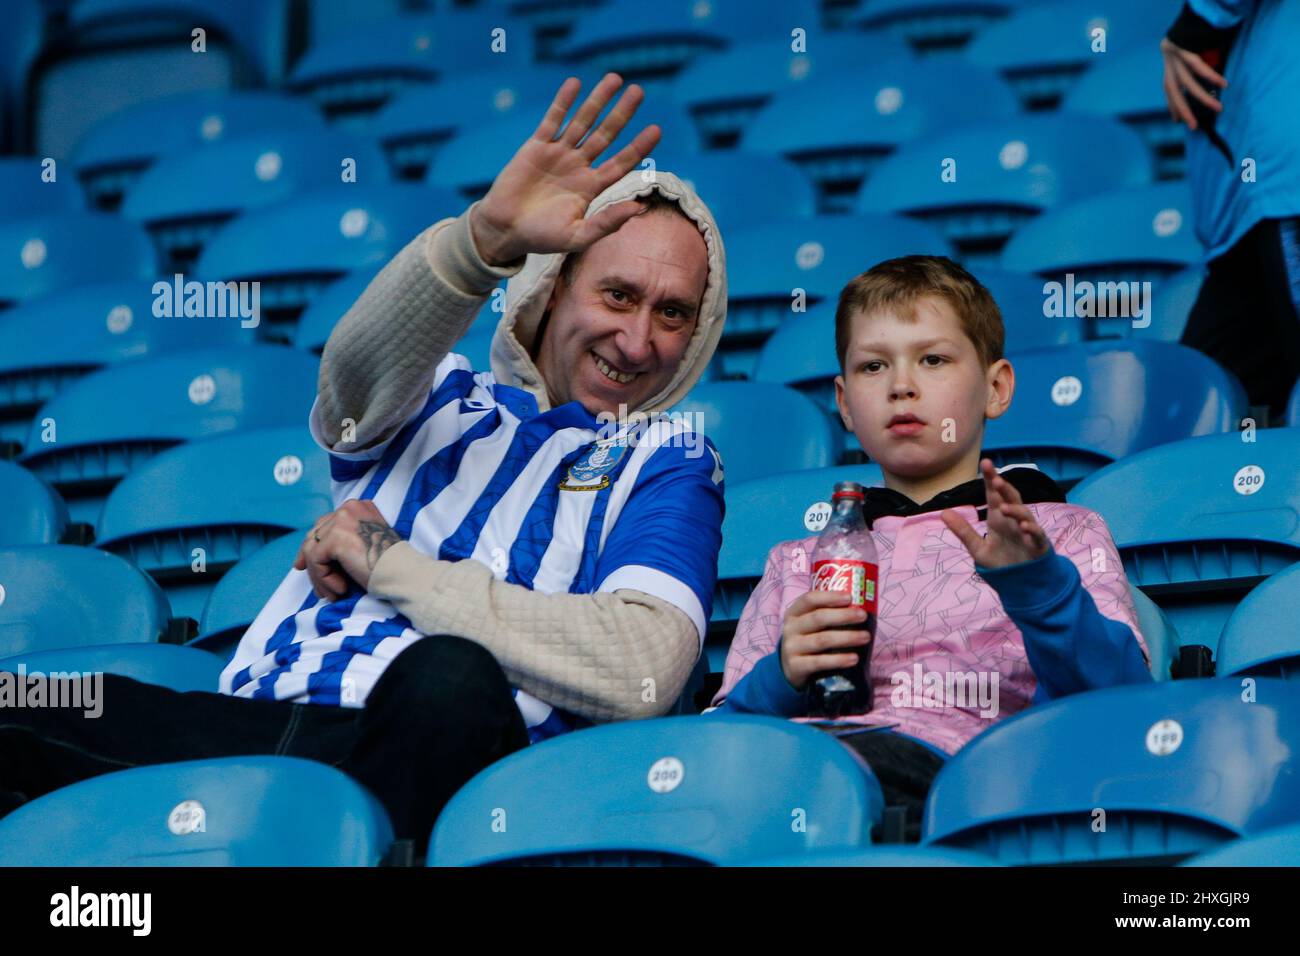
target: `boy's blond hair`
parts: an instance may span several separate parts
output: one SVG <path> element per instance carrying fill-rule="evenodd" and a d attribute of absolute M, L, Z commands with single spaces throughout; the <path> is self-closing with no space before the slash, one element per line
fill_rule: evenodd
<path fill-rule="evenodd" d="M 843 373 L 852 334 L 852 316 L 856 313 L 867 315 L 890 308 L 906 320 L 914 318 L 917 299 L 929 295 L 936 296 L 949 304 L 986 368 L 1003 357 L 1005 331 L 999 308 L 988 290 L 963 267 L 946 256 L 910 255 L 883 261 L 850 281 L 841 292 L 835 316 L 837 357 Z"/>

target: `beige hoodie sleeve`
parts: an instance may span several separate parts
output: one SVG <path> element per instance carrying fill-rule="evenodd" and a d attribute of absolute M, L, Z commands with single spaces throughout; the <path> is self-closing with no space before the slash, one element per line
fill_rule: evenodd
<path fill-rule="evenodd" d="M 425 401 L 439 363 L 466 332 L 495 284 L 521 270 L 525 259 L 500 268 L 486 265 L 474 245 L 469 225 L 470 206 L 462 215 L 435 223 L 405 246 L 377 275 L 333 329 L 323 351 L 318 378 L 317 424 L 334 451 L 349 453 L 364 451 L 388 439 Z M 355 423 L 355 442 L 340 442 L 346 418 Z"/>
<path fill-rule="evenodd" d="M 489 568 L 474 560 L 450 562 L 427 556 L 404 540 L 388 548 L 376 564 L 369 582 L 369 593 L 388 600 L 424 634 L 451 633 L 471 639 L 491 650 L 513 685 L 555 706 L 596 721 L 643 718 L 663 715 L 682 692 L 699 653 L 699 633 L 687 614 L 662 599 L 634 590 L 585 594 L 543 594 L 512 583 L 498 581 Z"/>

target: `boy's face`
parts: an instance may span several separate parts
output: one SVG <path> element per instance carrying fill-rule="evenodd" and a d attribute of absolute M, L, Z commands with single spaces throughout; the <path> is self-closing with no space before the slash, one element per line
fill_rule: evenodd
<path fill-rule="evenodd" d="M 934 493 L 960 481 L 976 477 L 985 419 L 999 417 L 1010 404 L 1015 375 L 1005 358 L 986 368 L 949 304 L 937 296 L 923 296 L 916 301 L 914 320 L 906 320 L 893 311 L 854 315 L 844 374 L 836 377 L 836 400 L 845 426 L 854 432 L 866 453 L 887 474 Z M 937 490 L 918 483 L 940 478 Z"/>

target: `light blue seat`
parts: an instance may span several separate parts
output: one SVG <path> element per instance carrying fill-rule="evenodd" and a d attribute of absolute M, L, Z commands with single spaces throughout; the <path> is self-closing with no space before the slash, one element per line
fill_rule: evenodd
<path fill-rule="evenodd" d="M 166 272 L 188 272 L 209 239 L 227 222 L 240 213 L 293 198 L 312 191 L 334 189 L 343 194 L 354 184 L 342 182 L 343 160 L 354 160 L 355 184 L 367 186 L 391 181 L 387 160 L 375 141 L 335 130 L 310 128 L 269 130 L 224 139 L 211 145 L 161 158 L 137 180 L 122 207 L 122 215 L 145 226 L 153 237 Z"/>
<path fill-rule="evenodd" d="M 720 452 L 727 477 L 734 483 L 779 471 L 826 467 L 837 462 L 842 442 L 824 415 L 809 399 L 790 389 L 768 383 L 723 381 L 698 383 L 668 414 L 685 416 L 699 434 L 707 437 Z"/>
<path fill-rule="evenodd" d="M 69 524 L 68 508 L 60 495 L 48 483 L 18 464 L 0 459 L 0 548 L 57 543 L 63 539 Z"/>
<path fill-rule="evenodd" d="M 73 520 L 96 523 L 104 496 L 122 477 L 160 451 L 188 440 L 237 429 L 304 424 L 316 391 L 318 361 L 310 354 L 284 347 L 261 345 L 199 349 L 119 363 L 88 375 L 64 389 L 38 411 L 19 462 L 52 484 L 66 498 Z"/>
<path fill-rule="evenodd" d="M 797 88 L 815 78 L 859 68 L 862 63 L 908 54 L 904 43 L 880 34 L 834 33 L 814 30 L 808 32 L 803 52 L 792 52 L 790 35 L 741 42 L 696 57 L 673 79 L 672 96 L 689 110 L 706 145 L 714 149 L 734 146 L 754 119 L 775 94 L 787 88 Z"/>
<path fill-rule="evenodd" d="M 1227 620 L 1219 638 L 1215 657 L 1216 673 L 1222 676 L 1273 676 L 1300 679 L 1300 635 L 1297 631 L 1297 623 L 1300 619 L 1300 564 L 1295 564 L 1272 575 L 1248 594 Z"/>
<path fill-rule="evenodd" d="M 712 671 L 721 673 L 735 628 L 745 605 L 762 576 L 769 551 L 781 542 L 795 541 L 820 533 L 814 517 L 826 517 L 835 483 L 850 480 L 870 487 L 884 484 L 878 464 L 863 464 L 789 471 L 731 483 L 727 490 L 727 509 L 722 530 L 723 534 L 706 651 Z M 802 563 L 810 567 L 810 553 Z"/>
<path fill-rule="evenodd" d="M 1025 5 L 1029 0 L 872 0 L 865 8 L 850 15 L 848 25 L 859 30 L 881 32 L 904 39 L 916 50 L 924 53 L 961 48 L 983 29 Z"/>
<path fill-rule="evenodd" d="M 1139 588 L 1131 586 L 1130 591 L 1134 603 L 1138 626 L 1148 651 L 1150 670 L 1155 681 L 1165 681 L 1173 679 L 1172 668 L 1179 656 L 1180 640 L 1176 628 L 1161 608 Z"/>
<path fill-rule="evenodd" d="M 132 278 L 85 285 L 33 298 L 0 314 L 0 439 L 22 444 L 28 437 L 33 416 L 43 404 L 88 373 L 120 361 L 195 348 L 251 343 L 253 333 L 238 321 L 154 317 L 153 308 L 156 298 L 149 283 Z"/>
<path fill-rule="evenodd" d="M 1150 160 L 1139 136 L 1114 119 L 1080 114 L 1033 114 L 957 126 L 904 145 L 877 166 L 858 197 L 858 211 L 881 214 L 909 214 L 937 225 L 962 254 L 964 264 L 996 262 L 996 254 L 1015 231 L 1044 210 L 1109 189 L 1150 183 Z"/>
<path fill-rule="evenodd" d="M 561 58 L 599 72 L 612 71 L 637 82 L 673 76 L 694 59 L 711 51 L 722 49 L 735 42 L 768 37 L 783 39 L 788 45 L 792 29 L 813 27 L 820 22 L 818 6 L 810 0 L 709 0 L 708 4 L 693 0 L 664 0 L 656 5 L 654 17 L 648 19 L 637 15 L 638 11 L 616 3 L 576 20 L 573 30 L 558 52 Z"/>
<path fill-rule="evenodd" d="M 1174 343 L 1138 341 L 1101 341 L 1012 353 L 1009 357 L 1015 371 L 1016 387 L 1010 407 L 1002 416 L 987 422 L 983 449 L 999 465 L 1014 461 L 1032 461 L 1059 482 L 1070 485 L 1106 464 L 1159 444 L 1232 430 L 1246 411 L 1245 397 L 1236 378 L 1202 353 Z"/>
<path fill-rule="evenodd" d="M 18 673 L 21 666 L 27 675 L 38 673 L 49 675 L 57 673 L 86 675 L 100 673 L 124 676 L 145 683 L 163 686 L 179 692 L 199 691 L 216 692 L 223 667 L 221 659 L 215 655 L 195 648 L 166 644 L 144 643 L 125 643 L 52 649 L 22 654 L 0 660 L 0 670 Z"/>
<path fill-rule="evenodd" d="M 1246 702 L 1237 680 L 1203 679 L 1109 688 L 1066 697 L 1013 715 L 976 737 L 946 763 L 933 781 L 924 814 L 922 844 L 981 852 L 1005 864 L 1167 863 L 1300 819 L 1300 783 L 1295 749 L 1300 741 L 1300 684 L 1260 677 L 1254 699 Z"/>
<path fill-rule="evenodd" d="M 860 850 L 828 850 L 742 862 L 739 866 L 770 867 L 898 868 L 921 867 L 983 867 L 998 866 L 997 862 L 979 854 L 950 849 L 895 845 L 882 845 Z"/>
<path fill-rule="evenodd" d="M 333 509 L 328 455 L 311 438 L 304 421 L 279 428 L 247 429 L 193 441 L 162 452 L 124 478 L 108 496 L 98 523 L 95 546 L 123 556 L 152 575 L 168 595 L 174 614 L 198 619 L 215 583 L 234 563 L 291 530 L 310 526 Z M 201 568 L 194 567 L 201 551 Z"/>
<path fill-rule="evenodd" d="M 429 866 L 510 864 L 563 865 L 729 864 L 809 851 L 866 847 L 882 814 L 883 799 L 878 782 L 858 756 L 824 732 L 776 718 L 741 715 L 708 715 L 606 724 L 556 737 L 506 757 L 471 779 L 447 804 L 435 825 L 428 855 Z"/>
<path fill-rule="evenodd" d="M 62 168 L 57 171 L 61 174 L 52 182 L 45 181 L 43 158 L 34 156 L 0 156 L 0 216 L 7 218 L 20 218 L 40 214 L 82 211 L 85 207 L 84 199 L 74 177 Z"/>
<path fill-rule="evenodd" d="M 1180 5 L 1176 0 L 1159 0 L 1138 4 L 1115 3 L 1111 0 L 1062 0 L 1046 3 L 1030 3 L 978 33 L 962 53 L 971 62 L 1000 72 L 1015 90 L 1022 103 L 1029 108 L 1050 108 L 1059 103 L 1086 70 L 1100 61 L 1129 50 L 1156 45 L 1177 16 Z M 1105 56 L 1093 51 L 1097 29 L 1105 32 Z M 1150 81 L 1159 86 L 1159 75 Z"/>
<path fill-rule="evenodd" d="M 1300 823 L 1271 829 L 1250 837 L 1232 841 L 1218 848 L 1186 860 L 1179 866 L 1198 867 L 1300 867 Z"/>
<path fill-rule="evenodd" d="M 1185 173 L 1184 127 L 1171 118 L 1161 83 L 1151 81 L 1163 74 L 1163 60 L 1158 44 L 1150 44 L 1126 52 L 1098 57 L 1098 62 L 1084 73 L 1062 103 L 1062 108 L 1069 111 L 1109 116 L 1125 123 L 1141 136 L 1148 149 L 1156 179 L 1181 179 Z"/>
<path fill-rule="evenodd" d="M 810 309 L 825 300 L 836 300 L 845 284 L 880 261 L 908 254 L 952 254 L 948 243 L 932 226 L 904 217 L 823 215 L 811 218 L 781 217 L 753 226 L 738 228 L 724 236 L 728 263 L 728 315 L 719 350 L 727 375 L 750 375 L 754 370 L 762 342 L 785 322 L 798 317 L 797 305 Z"/>
<path fill-rule="evenodd" d="M 485 70 L 445 75 L 432 85 L 415 87 L 395 98 L 373 118 L 366 131 L 383 145 L 393 170 L 404 179 L 422 179 L 434 162 L 443 144 L 459 132 L 519 113 L 532 118 L 535 126 L 570 71 L 544 65 L 516 67 L 513 60 L 508 64 Z M 588 90 L 588 82 L 584 78 L 583 93 Z"/>
<path fill-rule="evenodd" d="M 464 128 L 440 148 L 436 161 L 428 170 L 425 181 L 454 193 L 467 203 L 485 195 L 496 176 L 537 128 L 545 112 L 545 107 L 530 110 L 519 110 L 502 118 Z M 610 158 L 641 130 L 653 123 L 661 128 L 661 142 L 639 168 L 649 171 L 648 161 L 653 160 L 656 168 L 676 173 L 689 167 L 689 162 L 698 152 L 699 138 L 693 123 L 684 110 L 661 90 L 647 90 L 637 113 L 618 139 L 597 158 L 596 165 Z M 614 107 L 622 93 L 622 87 L 593 127 Z M 595 84 L 584 79 L 581 99 Z"/>
<path fill-rule="evenodd" d="M 190 644 L 211 652 L 226 662 L 232 657 L 240 639 L 289 572 L 310 526 L 308 525 L 272 540 L 237 562 L 223 575 L 210 592 L 199 620 L 198 636 Z"/>
<path fill-rule="evenodd" d="M 1197 300 L 1206 274 L 1204 268 L 1197 264 L 1172 274 L 1153 285 L 1149 325 L 1123 321 L 1098 323 L 1103 334 L 1179 343 L 1186 328 L 1192 310 Z"/>
<path fill-rule="evenodd" d="M 1090 337 L 1110 336 L 1109 325 L 1132 323 L 1134 292 L 1143 295 L 1138 304 L 1151 302 L 1156 284 L 1202 259 L 1203 251 L 1192 228 L 1190 191 L 1182 181 L 1109 191 L 1057 207 L 1021 227 L 1003 248 L 1000 263 L 1007 270 L 1036 274 L 1061 285 L 1065 303 L 1078 312 L 1085 306 L 1078 304 L 1086 289 L 1081 283 L 1108 284 L 1097 288 L 1097 311 L 1107 299 L 1106 314 L 1087 316 Z M 1120 297 L 1112 304 L 1103 289 L 1116 289 Z M 1072 303 L 1069 289 L 1075 289 Z"/>
<path fill-rule="evenodd" d="M 260 131 L 324 127 L 323 120 L 309 102 L 265 91 L 203 91 L 176 94 L 120 110 L 104 119 L 87 131 L 77 144 L 70 165 L 83 186 L 93 207 L 116 210 L 133 182 L 159 157 L 183 153 L 193 148 Z"/>
<path fill-rule="evenodd" d="M 315 191 L 294 199 L 248 212 L 224 226 L 207 244 L 195 272 L 203 280 L 234 281 L 259 281 L 262 321 L 257 330 L 261 338 L 290 341 L 300 311 L 331 282 L 353 270 L 384 265 L 408 242 L 439 219 L 463 212 L 463 204 L 447 193 L 423 185 L 394 183 Z"/>
<path fill-rule="evenodd" d="M 0 310 L 25 300 L 79 285 L 108 280 L 133 279 L 144 282 L 153 278 L 156 271 L 154 251 L 146 232 L 136 224 L 106 215 L 94 213 L 55 213 L 16 219 L 0 219 Z"/>
<path fill-rule="evenodd" d="M 228 91 L 237 86 L 279 86 L 289 44 L 289 11 L 293 0 L 177 0 L 163 5 L 153 0 L 79 0 L 66 4 L 66 20 L 58 26 L 59 42 L 48 47 L 34 76 L 33 102 L 42 104 L 34 114 L 35 140 L 47 155 L 66 156 L 79 138 L 99 121 L 117 111 L 156 98 L 199 90 Z M 203 50 L 196 51 L 193 30 L 202 28 Z"/>
<path fill-rule="evenodd" d="M 533 62 L 531 32 L 496 10 L 479 11 L 441 11 L 435 16 L 415 15 L 390 18 L 319 41 L 306 50 L 290 71 L 288 88 L 311 97 L 328 117 L 348 119 L 372 114 L 397 95 L 419 85 L 468 70 L 481 70 L 509 64 L 521 67 Z M 503 52 L 493 52 L 494 41 L 505 44 Z"/>
<path fill-rule="evenodd" d="M 5 7 L 4 29 L 0 33 L 0 148 L 13 149 L 25 132 L 22 124 L 28 100 L 29 71 L 39 55 L 43 39 L 43 24 L 45 14 L 41 0 L 14 0 Z"/>
<path fill-rule="evenodd" d="M 393 842 L 392 826 L 382 806 L 365 788 L 344 773 L 322 763 L 291 757 L 238 756 L 140 767 L 90 778 L 26 803 L 0 821 L 0 866 L 377 866 Z"/>
<path fill-rule="evenodd" d="M 875 61 L 853 70 L 837 71 L 776 94 L 743 134 L 740 144 L 751 151 L 776 153 L 796 162 L 818 187 L 820 208 L 824 212 L 843 212 L 854 208 L 859 187 L 870 179 L 876 166 L 899 146 L 950 126 L 955 116 L 968 122 L 1009 118 L 1017 111 L 1014 97 L 997 75 L 955 59 L 943 58 L 922 62 L 907 55 Z"/>
<path fill-rule="evenodd" d="M 1270 575 L 1300 561 L 1300 474 L 1293 464 L 1300 459 L 1300 429 L 1280 428 L 1259 430 L 1252 441 L 1242 441 L 1245 432 L 1206 436 L 1150 448 L 1129 456 L 1093 474 L 1069 493 L 1069 501 L 1099 512 L 1109 526 L 1131 584 L 1143 588 L 1175 623 L 1181 644 L 1216 648 L 1222 628 L 1241 596 Z"/>
<path fill-rule="evenodd" d="M 171 636 L 171 610 L 163 593 L 145 573 L 119 557 L 95 549 L 59 544 L 0 549 L 0 584 L 5 598 L 0 604 L 0 658 L 53 649 L 107 644 L 159 642 Z"/>
<path fill-rule="evenodd" d="M 709 208 L 725 241 L 732 230 L 769 221 L 773 214 L 767 203 L 754 201 L 757 196 L 780 197 L 781 216 L 811 217 L 815 211 L 816 197 L 812 185 L 794 164 L 773 155 L 747 153 L 740 150 L 702 152 L 686 160 L 674 172 L 696 192 Z"/>

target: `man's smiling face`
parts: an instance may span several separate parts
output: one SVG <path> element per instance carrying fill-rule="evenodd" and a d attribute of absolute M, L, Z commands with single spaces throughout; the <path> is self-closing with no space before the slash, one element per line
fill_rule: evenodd
<path fill-rule="evenodd" d="M 634 411 L 665 388 L 677 372 L 695 329 L 708 277 L 708 251 L 703 237 L 694 223 L 676 211 L 662 208 L 643 212 L 583 251 L 566 278 L 558 278 L 549 304 L 550 316 L 542 335 L 536 362 L 556 406 L 576 400 L 594 416 L 606 412 L 617 415 L 620 404 Z"/>

